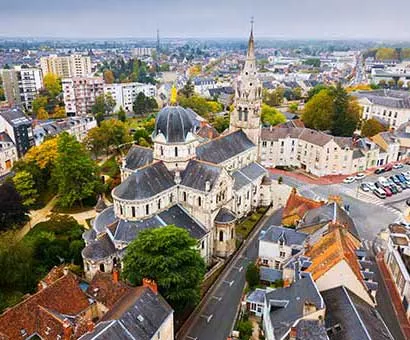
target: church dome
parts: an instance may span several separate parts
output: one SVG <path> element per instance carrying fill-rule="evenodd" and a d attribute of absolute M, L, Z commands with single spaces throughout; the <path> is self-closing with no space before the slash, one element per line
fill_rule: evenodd
<path fill-rule="evenodd" d="M 183 108 L 179 106 L 167 106 L 160 111 L 157 116 L 155 128 L 153 136 L 155 138 L 158 134 L 163 134 L 167 142 L 172 143 L 182 143 L 186 141 L 187 134 L 193 131 L 194 123 L 192 119 L 192 114 L 188 110 Z"/>

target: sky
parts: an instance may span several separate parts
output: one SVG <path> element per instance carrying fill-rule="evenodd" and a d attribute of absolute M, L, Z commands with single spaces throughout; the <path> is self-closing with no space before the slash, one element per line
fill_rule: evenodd
<path fill-rule="evenodd" d="M 311 39 L 357 39 L 366 38 L 377 39 L 410 40 L 410 0 L 220 0 L 41 0 L 0 0 L 0 36 L 16 37 L 85 38 L 153 38 L 156 34 L 156 29 L 160 30 L 161 36 L 173 38 L 177 37 L 218 38 L 242 38 L 248 35 L 250 17 L 255 17 L 255 36 L 260 38 Z"/>

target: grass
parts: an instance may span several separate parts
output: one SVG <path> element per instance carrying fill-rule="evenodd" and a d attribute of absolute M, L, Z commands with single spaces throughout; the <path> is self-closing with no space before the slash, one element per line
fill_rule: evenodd
<path fill-rule="evenodd" d="M 109 158 L 101 165 L 100 169 L 102 174 L 106 175 L 112 178 L 116 177 L 120 175 L 120 169 L 115 156 L 113 156 Z"/>
<path fill-rule="evenodd" d="M 247 217 L 241 222 L 237 225 L 236 230 L 237 239 L 242 240 L 246 239 L 253 229 L 259 220 L 260 220 L 267 210 L 267 208 L 259 208 L 253 213 Z"/>

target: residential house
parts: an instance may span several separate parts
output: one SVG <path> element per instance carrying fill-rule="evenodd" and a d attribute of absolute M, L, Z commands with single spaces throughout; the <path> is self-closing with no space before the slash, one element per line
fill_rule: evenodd
<path fill-rule="evenodd" d="M 387 132 L 381 132 L 370 138 L 374 143 L 379 146 L 380 150 L 379 155 L 379 159 L 377 165 L 379 166 L 400 160 L 401 156 L 399 139 L 397 138 L 393 132 L 385 131 Z"/>
<path fill-rule="evenodd" d="M 15 145 L 9 136 L 9 135 L 4 132 L 0 132 L 0 177 L 10 172 L 13 165 L 18 159 L 17 149 Z"/>

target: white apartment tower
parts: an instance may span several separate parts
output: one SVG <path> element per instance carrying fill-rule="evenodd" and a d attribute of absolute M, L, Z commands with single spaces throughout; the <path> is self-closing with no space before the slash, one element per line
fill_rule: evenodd
<path fill-rule="evenodd" d="M 43 74 L 53 73 L 62 78 L 79 77 L 83 77 L 87 76 L 91 74 L 91 60 L 89 56 L 85 56 L 76 54 L 69 56 L 63 56 L 51 55 L 47 57 L 43 57 L 40 59 L 40 63 Z"/>

